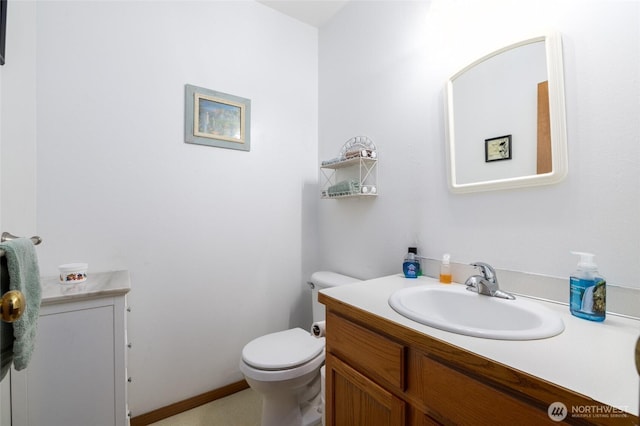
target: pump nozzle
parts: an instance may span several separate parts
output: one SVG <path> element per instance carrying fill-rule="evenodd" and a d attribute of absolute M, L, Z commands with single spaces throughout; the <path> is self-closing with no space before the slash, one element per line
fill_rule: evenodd
<path fill-rule="evenodd" d="M 449 265 L 450 263 L 450 254 L 444 254 L 442 259 L 442 263 L 445 265 Z"/>
<path fill-rule="evenodd" d="M 580 260 L 578 263 L 578 267 L 584 269 L 589 269 L 596 270 L 597 266 L 594 261 L 594 254 L 583 252 L 579 252 L 571 251 L 572 254 L 580 256 Z"/>

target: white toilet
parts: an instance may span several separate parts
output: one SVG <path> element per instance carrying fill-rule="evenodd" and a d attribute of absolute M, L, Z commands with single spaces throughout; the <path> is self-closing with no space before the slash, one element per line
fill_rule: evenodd
<path fill-rule="evenodd" d="M 263 335 L 251 341 L 243 348 L 240 369 L 251 388 L 262 395 L 263 402 L 261 426 L 310 426 L 320 424 L 322 419 L 322 404 L 320 368 L 324 365 L 325 355 L 325 339 L 313 337 L 309 331 L 298 328 Z M 358 279 L 332 272 L 322 271 L 311 275 L 313 321 L 323 321 L 325 317 L 324 306 L 317 302 L 318 290 L 326 288 L 357 282 Z"/>

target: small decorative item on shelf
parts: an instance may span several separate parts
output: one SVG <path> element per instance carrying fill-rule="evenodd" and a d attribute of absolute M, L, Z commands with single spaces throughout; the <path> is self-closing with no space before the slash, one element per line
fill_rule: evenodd
<path fill-rule="evenodd" d="M 338 198 L 360 196 L 377 196 L 377 152 L 375 144 L 367 136 L 358 136 L 348 140 L 343 146 L 338 157 L 323 161 L 320 168 L 325 178 L 321 193 L 321 198 Z"/>
<path fill-rule="evenodd" d="M 361 191 L 363 194 L 367 194 L 367 193 L 371 194 L 375 194 L 377 193 L 377 189 L 375 185 L 366 185 L 364 186 L 363 186 Z"/>
<path fill-rule="evenodd" d="M 87 277 L 88 263 L 72 263 L 70 264 L 63 264 L 58 267 L 60 272 L 59 279 L 60 284 L 75 284 L 87 281 Z"/>

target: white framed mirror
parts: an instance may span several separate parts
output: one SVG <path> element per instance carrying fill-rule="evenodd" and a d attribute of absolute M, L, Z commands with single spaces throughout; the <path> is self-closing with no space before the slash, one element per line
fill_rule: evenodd
<path fill-rule="evenodd" d="M 447 154 L 450 190 L 455 193 L 476 192 L 550 184 L 563 180 L 568 171 L 563 62 L 561 37 L 557 32 L 512 44 L 487 55 L 464 68 L 449 79 L 446 86 L 446 108 Z"/>

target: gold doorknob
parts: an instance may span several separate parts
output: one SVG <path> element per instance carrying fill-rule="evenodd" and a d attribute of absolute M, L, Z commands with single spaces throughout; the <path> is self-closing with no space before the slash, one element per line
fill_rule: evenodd
<path fill-rule="evenodd" d="M 5 293 L 0 300 L 0 319 L 5 322 L 11 323 L 19 319 L 24 312 L 26 306 L 24 294 L 17 290 L 12 290 Z"/>

